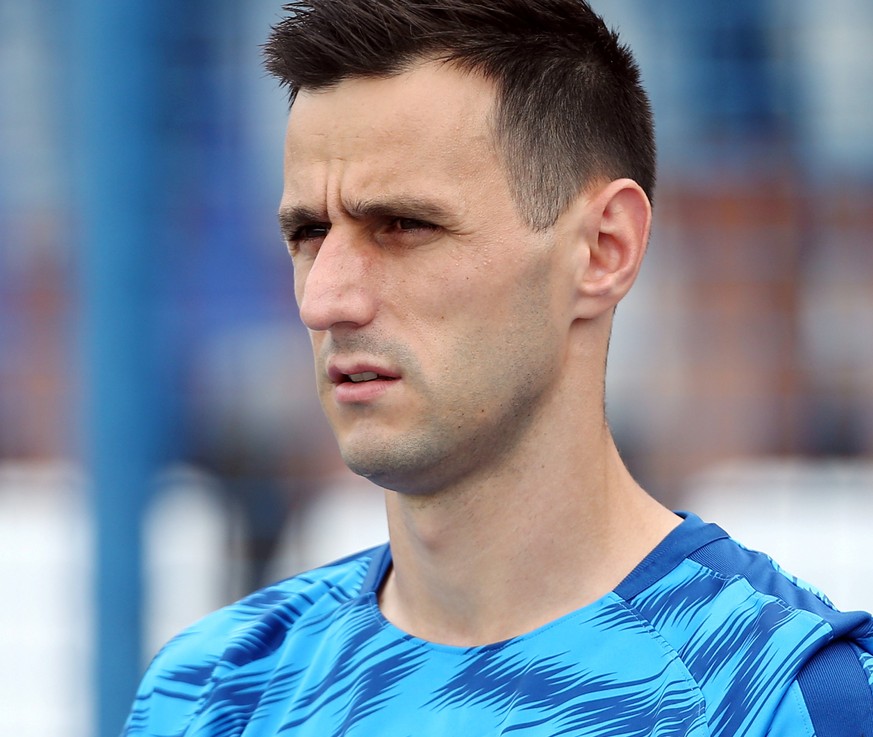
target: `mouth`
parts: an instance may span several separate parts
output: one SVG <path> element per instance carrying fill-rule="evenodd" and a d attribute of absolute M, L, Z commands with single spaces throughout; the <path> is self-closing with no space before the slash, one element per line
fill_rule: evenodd
<path fill-rule="evenodd" d="M 342 374 L 339 378 L 338 384 L 366 384 L 372 381 L 397 381 L 397 376 L 387 376 L 384 374 L 378 374 L 374 371 L 363 371 L 358 374 Z"/>
<path fill-rule="evenodd" d="M 400 379 L 399 375 L 391 373 L 381 373 L 386 369 L 371 365 L 359 365 L 346 365 L 342 370 L 334 365 L 329 367 L 328 374 L 333 387 L 333 396 L 335 401 L 342 405 L 370 405 L 381 397 Z"/>
<path fill-rule="evenodd" d="M 343 375 L 344 380 L 356 383 L 361 383 L 380 379 L 380 375 L 375 372 L 369 371 L 360 373 L 347 375 Z"/>
<path fill-rule="evenodd" d="M 392 372 L 386 372 L 385 369 L 374 365 L 360 365 L 354 366 L 350 365 L 341 368 L 336 365 L 329 365 L 327 373 L 330 381 L 335 385 L 348 384 L 362 384 L 372 382 L 394 381 L 399 379 L 399 374 Z"/>

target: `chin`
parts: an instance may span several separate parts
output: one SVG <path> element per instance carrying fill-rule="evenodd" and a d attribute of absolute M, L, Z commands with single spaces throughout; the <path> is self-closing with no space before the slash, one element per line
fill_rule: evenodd
<path fill-rule="evenodd" d="M 343 450 L 341 454 L 345 463 L 352 472 L 385 489 L 401 493 L 426 494 L 431 485 L 427 480 L 432 478 L 435 465 L 430 457 L 423 459 L 407 453 L 396 452 L 400 449 L 394 448 L 394 452 L 370 452 L 366 453 Z"/>
<path fill-rule="evenodd" d="M 355 473 L 386 489 L 408 494 L 427 495 L 451 486 L 464 476 L 475 472 L 483 457 L 482 443 L 468 434 L 462 438 L 457 435 L 453 423 L 426 423 L 425 429 L 408 427 L 390 429 L 370 426 L 369 432 L 362 427 L 356 428 L 354 432 L 338 436 L 341 455 L 346 465 Z"/>
<path fill-rule="evenodd" d="M 409 473 L 398 468 L 387 459 L 369 457 L 363 458 L 358 454 L 342 453 L 343 460 L 349 469 L 354 473 L 368 480 L 377 485 L 387 489 L 395 490 L 402 477 Z"/>

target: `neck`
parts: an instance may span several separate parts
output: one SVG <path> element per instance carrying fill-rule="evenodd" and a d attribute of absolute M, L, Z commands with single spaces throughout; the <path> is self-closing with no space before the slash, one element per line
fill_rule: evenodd
<path fill-rule="evenodd" d="M 614 588 L 680 520 L 648 496 L 632 479 L 621 460 L 609 433 L 602 421 L 584 433 L 563 433 L 565 439 L 537 440 L 538 456 L 461 487 L 422 497 L 387 492 L 387 501 L 394 565 L 379 598 L 384 615 L 401 629 L 425 639 L 458 646 L 482 645 L 521 635 L 596 600 Z"/>

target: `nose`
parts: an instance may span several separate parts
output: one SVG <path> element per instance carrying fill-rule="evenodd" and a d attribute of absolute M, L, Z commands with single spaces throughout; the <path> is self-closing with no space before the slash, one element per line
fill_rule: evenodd
<path fill-rule="evenodd" d="M 342 324 L 350 326 L 362 326 L 370 322 L 375 314 L 376 301 L 372 256 L 368 251 L 367 244 L 348 233 L 343 233 L 335 225 L 324 239 L 315 257 L 306 267 L 295 270 L 295 286 L 301 318 L 306 327 L 314 331 L 325 331 Z"/>

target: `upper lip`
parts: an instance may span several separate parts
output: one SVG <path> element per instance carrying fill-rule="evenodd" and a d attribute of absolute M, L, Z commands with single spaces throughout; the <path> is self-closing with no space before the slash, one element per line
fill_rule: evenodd
<path fill-rule="evenodd" d="M 327 370 L 327 374 L 329 379 L 332 383 L 337 384 L 347 381 L 349 376 L 352 375 L 371 372 L 388 379 L 395 379 L 399 378 L 398 372 L 372 361 L 360 360 L 347 361 L 339 360 L 332 360 L 328 363 Z"/>

